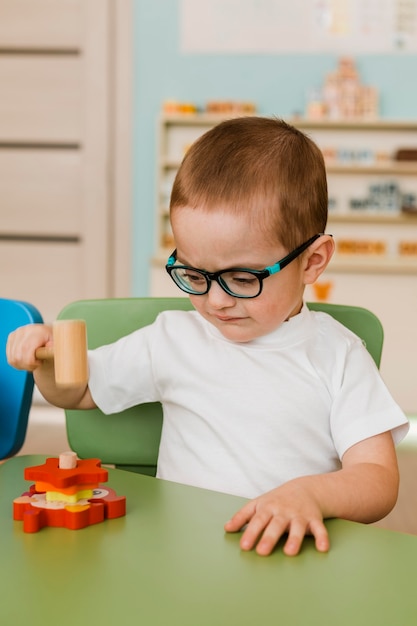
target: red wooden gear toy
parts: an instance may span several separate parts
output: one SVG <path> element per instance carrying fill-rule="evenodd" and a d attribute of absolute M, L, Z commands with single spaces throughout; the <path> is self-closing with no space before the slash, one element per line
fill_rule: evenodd
<path fill-rule="evenodd" d="M 92 459 L 78 460 L 75 452 L 62 453 L 59 458 L 47 458 L 45 464 L 26 468 L 24 474 L 24 478 L 35 482 L 27 491 L 13 501 L 13 520 L 23 521 L 23 531 L 29 533 L 34 533 L 46 526 L 63 527 L 75 530 L 110 519 L 124 516 L 126 512 L 126 496 L 118 496 L 111 488 L 99 484 L 108 480 L 108 471 L 101 467 L 100 459 Z"/>

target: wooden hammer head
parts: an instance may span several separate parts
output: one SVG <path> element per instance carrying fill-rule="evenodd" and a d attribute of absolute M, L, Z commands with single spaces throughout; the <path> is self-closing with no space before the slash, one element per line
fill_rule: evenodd
<path fill-rule="evenodd" d="M 69 387 L 87 384 L 88 380 L 87 341 L 86 325 L 84 320 L 59 320 L 54 323 L 53 329 L 55 371 L 55 380 L 57 385 L 64 387 Z"/>
<path fill-rule="evenodd" d="M 84 320 L 60 320 L 53 323 L 53 340 L 54 344 L 52 349 L 47 347 L 39 348 L 36 352 L 36 357 L 42 360 L 54 358 L 55 380 L 57 386 L 64 387 L 75 387 L 88 384 L 87 340 L 86 325 Z"/>

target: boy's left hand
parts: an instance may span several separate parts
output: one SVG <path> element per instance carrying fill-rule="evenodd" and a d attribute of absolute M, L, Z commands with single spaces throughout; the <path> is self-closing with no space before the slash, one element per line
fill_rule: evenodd
<path fill-rule="evenodd" d="M 317 551 L 326 552 L 329 548 L 329 537 L 322 519 L 339 518 L 364 523 L 370 523 L 382 518 L 391 511 L 397 499 L 399 482 L 399 475 L 396 454 L 391 432 L 387 431 L 356 443 L 343 454 L 341 470 L 319 475 L 313 475 L 296 478 L 249 502 L 225 524 L 225 531 L 230 532 L 237 532 L 247 525 L 241 538 L 240 545 L 243 550 L 250 550 L 255 547 L 258 554 L 267 555 L 271 553 L 282 536 L 288 532 L 288 537 L 284 546 L 284 553 L 288 555 L 296 555 L 300 550 L 305 535 L 314 535 Z"/>
<path fill-rule="evenodd" d="M 315 544 L 318 551 L 325 552 L 329 550 L 329 539 L 327 530 L 323 522 L 323 516 L 318 503 L 309 489 L 304 478 L 299 478 L 289 482 L 249 502 L 232 517 L 225 525 L 225 531 L 230 532 L 237 532 L 247 525 L 240 541 L 240 547 L 244 550 L 252 550 L 256 545 L 256 552 L 260 555 L 269 555 L 284 534 L 289 533 L 283 549 L 286 555 L 293 556 L 299 553 L 305 535 L 313 535 L 315 539 Z"/>

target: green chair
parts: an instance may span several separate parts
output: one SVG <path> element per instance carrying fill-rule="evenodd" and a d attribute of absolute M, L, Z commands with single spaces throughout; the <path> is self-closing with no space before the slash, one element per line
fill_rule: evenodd
<path fill-rule="evenodd" d="M 367 309 L 360 307 L 316 302 L 312 302 L 307 304 L 310 310 L 326 312 L 361 338 L 366 348 L 373 358 L 378 368 L 380 364 L 384 338 L 384 333 L 382 325 L 378 317 L 373 313 Z"/>
<path fill-rule="evenodd" d="M 162 421 L 162 411 L 159 403 L 148 403 L 111 415 L 105 415 L 98 409 L 83 411 L 66 410 L 67 436 L 72 449 L 82 458 L 100 458 L 103 463 L 112 464 L 120 468 L 155 476 Z M 58 319 L 85 319 L 87 326 L 88 344 L 91 349 L 112 342 L 136 329 L 151 323 L 161 311 L 169 309 L 182 310 L 191 310 L 192 306 L 188 298 L 141 298 L 90 300 L 77 301 L 66 306 L 60 314 Z M 309 308 L 327 312 L 358 335 L 363 341 L 378 366 L 380 362 L 383 340 L 383 328 L 377 317 L 368 310 L 358 307 L 318 303 L 308 303 Z"/>

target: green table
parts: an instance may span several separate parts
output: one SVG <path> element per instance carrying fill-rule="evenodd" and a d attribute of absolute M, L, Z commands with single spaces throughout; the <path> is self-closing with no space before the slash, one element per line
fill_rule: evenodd
<path fill-rule="evenodd" d="M 12 500 L 29 486 L 23 478 L 24 467 L 42 463 L 45 457 L 25 456 L 13 458 L 0 467 L 0 546 L 1 570 L 0 593 L 0 624 L 20 626 L 118 626 L 241 626 L 266 624 L 276 626 L 366 626 L 414 626 L 417 622 L 417 537 L 338 520 L 328 521 L 332 547 L 328 554 L 318 554 L 310 537 L 298 557 L 285 557 L 280 548 L 269 557 L 239 551 L 239 534 L 230 535 L 223 533 L 223 524 L 243 503 L 243 499 L 162 481 L 119 470 L 109 470 L 108 485 L 127 498 L 127 516 L 77 531 L 58 528 L 46 528 L 35 534 L 24 534 L 21 522 L 12 521 Z"/>

